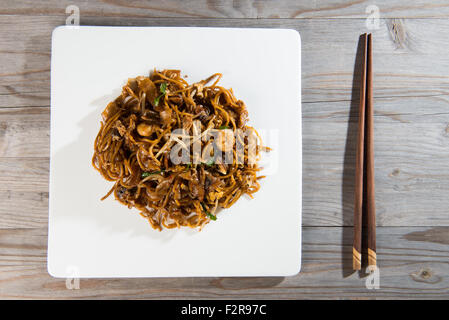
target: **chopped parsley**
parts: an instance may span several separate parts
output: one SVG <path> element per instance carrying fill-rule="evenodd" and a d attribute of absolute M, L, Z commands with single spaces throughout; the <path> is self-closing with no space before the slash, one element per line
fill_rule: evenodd
<path fill-rule="evenodd" d="M 163 94 L 164 94 L 166 93 L 167 83 L 165 83 L 165 82 L 161 84 L 160 88 L 160 92 Z"/>
<path fill-rule="evenodd" d="M 160 89 L 161 94 L 156 98 L 155 97 L 154 104 L 156 106 L 158 106 L 160 98 L 164 96 L 166 93 L 167 85 L 168 84 L 164 82 L 164 83 L 161 84 Z"/>
<path fill-rule="evenodd" d="M 159 174 L 163 171 L 154 171 L 152 172 L 143 172 L 141 175 L 142 178 L 148 177 L 148 176 L 156 174 Z"/>
<path fill-rule="evenodd" d="M 210 219 L 215 221 L 216 219 L 217 221 L 217 217 L 209 212 L 207 210 L 203 202 L 201 202 L 201 205 L 206 214 Z"/>

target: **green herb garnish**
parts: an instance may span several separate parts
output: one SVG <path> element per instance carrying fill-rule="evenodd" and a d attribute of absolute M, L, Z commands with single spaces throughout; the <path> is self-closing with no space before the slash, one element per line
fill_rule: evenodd
<path fill-rule="evenodd" d="M 191 163 L 188 163 L 186 169 L 185 170 L 186 172 L 190 169 L 191 165 Z"/>
<path fill-rule="evenodd" d="M 215 221 L 216 219 L 217 221 L 217 217 L 214 215 L 208 212 L 203 202 L 201 202 L 201 205 L 206 214 L 210 219 Z"/>
<path fill-rule="evenodd" d="M 163 171 L 155 171 L 153 172 L 143 172 L 141 175 L 142 178 L 148 177 L 148 176 L 156 174 L 159 174 Z"/>
<path fill-rule="evenodd" d="M 164 94 L 166 93 L 167 83 L 166 84 L 165 82 L 161 84 L 160 88 L 160 92 Z"/>
<path fill-rule="evenodd" d="M 159 102 L 160 99 L 162 95 L 158 96 L 156 99 L 155 97 L 154 104 L 156 106 L 158 106 Z"/>
<path fill-rule="evenodd" d="M 216 219 L 217 221 L 217 217 L 216 216 L 211 214 L 212 213 L 206 212 L 207 215 L 210 219 L 215 221 Z"/>
<path fill-rule="evenodd" d="M 221 126 L 218 128 L 222 130 L 223 129 L 229 129 L 229 126 L 224 125 L 222 126 Z"/>
<path fill-rule="evenodd" d="M 167 85 L 168 84 L 164 82 L 164 83 L 161 84 L 160 89 L 161 95 L 159 95 L 156 99 L 155 97 L 154 104 L 156 106 L 158 106 L 160 98 L 164 96 L 166 93 Z"/>

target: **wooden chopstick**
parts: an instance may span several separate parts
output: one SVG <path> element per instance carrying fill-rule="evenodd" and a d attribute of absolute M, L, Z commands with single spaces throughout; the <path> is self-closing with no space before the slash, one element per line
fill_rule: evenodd
<path fill-rule="evenodd" d="M 362 63 L 362 74 L 360 86 L 360 99 L 359 108 L 358 131 L 356 158 L 355 189 L 354 219 L 353 254 L 353 270 L 361 270 L 361 259 L 362 233 L 363 187 L 364 148 L 365 118 L 366 85 L 366 70 L 367 48 L 367 34 L 363 34 L 360 40 L 362 43 L 363 52 Z"/>
<path fill-rule="evenodd" d="M 372 62 L 372 35 L 363 34 L 361 37 L 363 52 L 362 67 L 362 73 L 360 89 L 360 96 L 357 147 L 356 160 L 355 196 L 354 215 L 353 261 L 353 270 L 360 270 L 362 263 L 362 230 L 363 216 L 366 216 L 368 237 L 367 236 L 368 258 L 368 265 L 376 265 L 376 238 L 375 215 L 374 169 L 373 120 L 373 94 L 372 85 L 373 81 Z"/>
<path fill-rule="evenodd" d="M 373 83 L 372 60 L 372 35 L 368 34 L 367 53 L 366 102 L 366 129 L 365 127 L 366 142 L 365 146 L 366 150 L 366 205 L 367 227 L 368 236 L 367 239 L 368 266 L 377 266 L 376 241 L 376 230 L 375 207 L 375 190 L 374 167 L 374 145 L 373 106 Z"/>

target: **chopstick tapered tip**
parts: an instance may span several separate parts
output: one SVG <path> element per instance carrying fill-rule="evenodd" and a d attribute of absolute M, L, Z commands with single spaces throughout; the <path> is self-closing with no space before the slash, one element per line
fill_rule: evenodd
<path fill-rule="evenodd" d="M 353 247 L 353 270 L 360 270 L 361 268 L 361 254 L 357 249 Z"/>
<path fill-rule="evenodd" d="M 368 265 L 371 266 L 377 266 L 377 256 L 376 252 L 369 248 L 368 249 Z"/>

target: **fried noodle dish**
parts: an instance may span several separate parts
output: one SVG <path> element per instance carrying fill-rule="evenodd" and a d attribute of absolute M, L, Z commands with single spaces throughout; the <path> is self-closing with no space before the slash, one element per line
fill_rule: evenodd
<path fill-rule="evenodd" d="M 270 151 L 268 147 L 263 146 L 259 135 L 255 129 L 247 125 L 248 113 L 244 102 L 235 98 L 232 90 L 217 85 L 222 75 L 217 73 L 202 81 L 190 84 L 182 77 L 180 70 L 154 70 L 149 77 L 141 76 L 129 79 L 120 96 L 108 104 L 102 114 L 101 128 L 95 140 L 92 164 L 106 180 L 115 183 L 102 200 L 113 194 L 116 200 L 130 208 L 135 207 L 154 229 L 172 228 L 184 226 L 200 229 L 211 220 L 216 220 L 218 211 L 223 208 L 229 208 L 243 195 L 251 196 L 260 189 L 258 172 L 262 169 L 258 166 L 261 151 Z M 253 137 L 256 141 L 254 149 L 249 148 Z"/>

